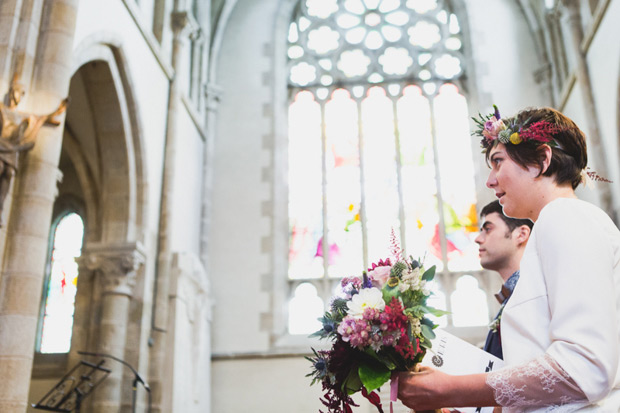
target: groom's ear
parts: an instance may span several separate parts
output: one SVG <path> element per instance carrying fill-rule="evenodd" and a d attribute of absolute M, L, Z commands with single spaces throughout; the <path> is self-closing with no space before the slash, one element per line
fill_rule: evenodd
<path fill-rule="evenodd" d="M 516 240 L 517 240 L 519 244 L 524 244 L 528 241 L 531 231 L 530 227 L 527 225 L 522 225 L 516 228 L 515 228 L 514 232 L 516 232 Z"/>

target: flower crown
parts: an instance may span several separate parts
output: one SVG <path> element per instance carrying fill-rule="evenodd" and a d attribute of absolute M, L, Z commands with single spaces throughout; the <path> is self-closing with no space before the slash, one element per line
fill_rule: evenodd
<path fill-rule="evenodd" d="M 559 146 L 553 138 L 554 135 L 567 129 L 544 120 L 535 122 L 529 124 L 530 118 L 521 123 L 517 123 L 515 119 L 511 120 L 508 124 L 502 120 L 497 106 L 493 104 L 494 112 L 486 116 L 479 113 L 477 118 L 472 118 L 479 128 L 471 134 L 481 136 L 481 147 L 487 149 L 493 145 L 496 140 L 504 144 L 509 144 L 518 145 L 522 143 L 548 144 L 553 147 Z"/>
<path fill-rule="evenodd" d="M 494 112 L 486 116 L 479 113 L 477 118 L 472 118 L 479 128 L 471 134 L 483 137 L 480 142 L 482 149 L 487 150 L 493 145 L 496 140 L 504 144 L 509 144 L 518 145 L 522 143 L 528 143 L 538 145 L 545 144 L 562 150 L 562 146 L 552 138 L 557 134 L 571 128 L 561 127 L 545 120 L 534 122 L 529 124 L 531 118 L 526 119 L 523 123 L 517 123 L 515 118 L 506 122 L 501 119 L 500 113 L 496 105 L 493 105 Z M 612 183 L 613 182 L 595 172 L 587 166 L 582 172 L 582 178 L 583 182 L 593 181 L 598 182 Z"/>

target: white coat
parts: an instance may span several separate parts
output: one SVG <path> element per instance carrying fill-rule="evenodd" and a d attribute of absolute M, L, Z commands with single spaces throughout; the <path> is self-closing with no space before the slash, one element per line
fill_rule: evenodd
<path fill-rule="evenodd" d="M 587 397 L 587 401 L 541 408 L 504 408 L 504 412 L 581 411 L 620 412 L 620 231 L 602 210 L 586 202 L 576 199 L 560 198 L 549 203 L 542 210 L 532 232 L 521 263 L 521 277 L 503 313 L 501 324 L 502 344 L 506 365 L 519 365 L 546 354 L 559 364 Z"/>

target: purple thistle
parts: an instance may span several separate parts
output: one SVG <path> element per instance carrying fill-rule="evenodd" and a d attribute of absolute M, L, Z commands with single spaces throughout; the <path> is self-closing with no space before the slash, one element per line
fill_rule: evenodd
<path fill-rule="evenodd" d="M 501 118 L 500 113 L 497 106 L 495 105 L 493 105 L 494 111 L 494 115 L 497 120 L 500 120 Z"/>

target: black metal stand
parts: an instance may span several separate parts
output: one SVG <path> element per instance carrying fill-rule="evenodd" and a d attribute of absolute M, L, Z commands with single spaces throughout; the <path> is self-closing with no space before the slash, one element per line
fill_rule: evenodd
<path fill-rule="evenodd" d="M 87 397 L 109 374 L 112 371 L 101 366 L 106 362 L 102 360 L 96 365 L 82 360 L 67 373 L 37 404 L 31 405 L 36 409 L 46 410 L 48 411 L 69 413 L 73 411 L 79 413 L 83 399 Z"/>
<path fill-rule="evenodd" d="M 137 371 L 128 363 L 123 360 L 111 355 L 103 353 L 92 353 L 88 352 L 78 351 L 78 354 L 90 356 L 101 357 L 106 357 L 114 360 L 124 365 L 130 369 L 134 375 L 134 379 L 132 385 L 132 412 L 135 413 L 136 412 L 137 390 L 137 384 L 141 383 L 147 392 L 148 398 L 148 408 L 147 413 L 151 413 L 151 406 L 152 402 L 151 393 L 149 385 L 145 382 Z"/>

